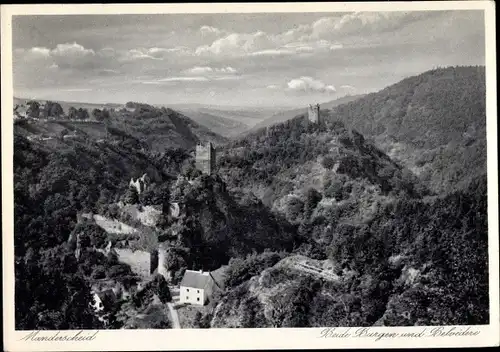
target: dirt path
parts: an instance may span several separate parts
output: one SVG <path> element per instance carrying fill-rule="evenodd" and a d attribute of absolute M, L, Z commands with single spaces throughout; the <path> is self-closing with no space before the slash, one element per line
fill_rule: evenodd
<path fill-rule="evenodd" d="M 181 328 L 178 315 L 177 312 L 178 311 L 174 309 L 173 304 L 174 303 L 169 302 L 167 305 L 170 312 L 170 315 L 172 319 L 172 328 L 177 329 L 181 329 Z"/>
<path fill-rule="evenodd" d="M 167 304 L 171 316 L 173 328 L 176 329 L 181 329 L 178 313 L 176 309 L 174 309 L 174 304 L 176 304 L 179 300 L 179 288 L 175 286 L 169 286 L 172 296 L 172 301 L 168 303 Z"/>

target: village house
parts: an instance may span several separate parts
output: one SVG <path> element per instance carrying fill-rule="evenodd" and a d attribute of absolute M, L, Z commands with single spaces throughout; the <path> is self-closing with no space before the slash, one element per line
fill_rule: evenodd
<path fill-rule="evenodd" d="M 209 272 L 188 270 L 187 269 L 180 284 L 180 303 L 183 303 L 199 305 L 205 305 L 211 298 L 215 289 L 223 289 L 222 270 L 219 269 L 213 273 Z"/>

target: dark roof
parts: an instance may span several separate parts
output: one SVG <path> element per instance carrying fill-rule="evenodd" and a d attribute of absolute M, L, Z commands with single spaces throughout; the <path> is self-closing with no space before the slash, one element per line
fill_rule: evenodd
<path fill-rule="evenodd" d="M 191 287 L 193 288 L 204 289 L 211 280 L 210 276 L 208 275 L 204 275 L 199 272 L 195 271 L 186 270 L 186 271 L 180 284 L 180 286 Z"/>
<path fill-rule="evenodd" d="M 224 288 L 224 283 L 228 266 L 226 265 L 227 266 L 222 266 L 218 269 L 214 271 L 210 272 L 210 274 L 212 278 L 215 282 L 217 286 L 218 287 L 222 289 Z"/>

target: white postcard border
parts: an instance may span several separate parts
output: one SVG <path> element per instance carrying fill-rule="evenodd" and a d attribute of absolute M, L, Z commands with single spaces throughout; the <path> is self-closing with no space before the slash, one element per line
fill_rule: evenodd
<path fill-rule="evenodd" d="M 62 5 L 2 5 L 1 18 L 2 128 L 2 219 L 3 263 L 4 345 L 6 351 L 23 351 L 160 350 L 260 349 L 387 348 L 424 347 L 471 347 L 496 346 L 500 345 L 498 249 L 498 192 L 496 78 L 495 14 L 494 1 L 435 1 L 431 2 L 335 3 L 298 3 L 178 4 Z M 490 325 L 469 326 L 469 331 L 479 331 L 475 336 L 452 336 L 428 337 L 432 327 L 370 327 L 370 331 L 384 334 L 425 331 L 424 336 L 416 338 L 372 337 L 337 338 L 333 337 L 320 337 L 326 333 L 323 328 L 238 329 L 126 330 L 101 330 L 90 341 L 35 341 L 24 338 L 34 332 L 14 330 L 13 199 L 13 160 L 9 156 L 13 155 L 12 92 L 12 48 L 11 15 L 46 14 L 135 14 L 158 13 L 240 13 L 263 12 L 332 12 L 355 11 L 461 10 L 476 9 L 485 11 L 486 68 L 486 78 L 488 201 L 490 300 Z M 97 331 L 40 331 L 37 336 L 89 336 Z M 464 331 L 468 326 L 444 327 L 443 331 Z M 336 328 L 335 333 L 345 332 L 347 328 Z M 350 328 L 350 333 L 354 335 L 358 328 Z"/>

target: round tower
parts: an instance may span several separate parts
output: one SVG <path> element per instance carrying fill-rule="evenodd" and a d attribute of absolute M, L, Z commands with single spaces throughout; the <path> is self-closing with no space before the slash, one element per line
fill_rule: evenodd
<path fill-rule="evenodd" d="M 162 275 L 166 280 L 170 280 L 170 276 L 168 271 L 166 259 L 167 255 L 167 247 L 165 243 L 159 243 L 158 250 L 158 274 Z"/>

